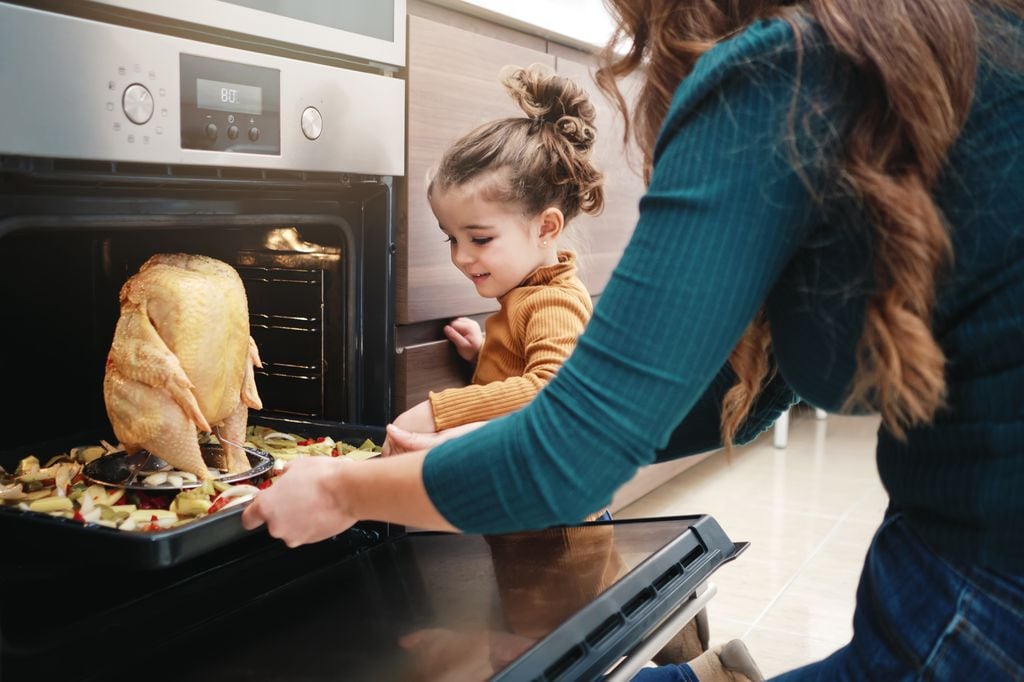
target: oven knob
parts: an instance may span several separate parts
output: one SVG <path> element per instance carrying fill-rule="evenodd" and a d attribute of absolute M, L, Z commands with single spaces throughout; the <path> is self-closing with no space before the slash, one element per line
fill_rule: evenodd
<path fill-rule="evenodd" d="M 230 125 L 227 130 L 227 134 L 229 139 L 233 140 L 237 138 L 239 134 L 239 128 L 235 125 Z"/>
<path fill-rule="evenodd" d="M 216 139 L 218 134 L 218 130 L 217 126 L 213 123 L 209 123 L 205 129 L 205 133 L 208 138 L 212 141 Z"/>
<path fill-rule="evenodd" d="M 256 127 L 251 127 L 248 132 L 248 136 L 251 141 L 255 142 L 259 139 L 260 133 L 259 129 Z"/>
<path fill-rule="evenodd" d="M 123 111 L 129 120 L 136 124 L 141 125 L 149 121 L 154 111 L 154 100 L 149 90 L 141 84 L 133 83 L 127 87 L 123 93 L 122 102 Z"/>
<path fill-rule="evenodd" d="M 301 128 L 304 134 L 308 139 L 313 140 L 318 139 L 321 134 L 323 127 L 323 121 L 322 116 L 318 110 L 313 106 L 305 108 L 301 116 Z"/>

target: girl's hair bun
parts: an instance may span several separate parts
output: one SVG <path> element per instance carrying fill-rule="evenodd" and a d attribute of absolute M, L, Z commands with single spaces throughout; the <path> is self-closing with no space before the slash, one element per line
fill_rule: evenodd
<path fill-rule="evenodd" d="M 596 112 L 584 89 L 570 79 L 555 75 L 544 65 L 534 65 L 528 68 L 505 67 L 499 77 L 512 97 L 527 115 L 500 119 L 483 124 L 454 143 L 443 155 L 436 173 L 428 182 L 428 196 L 436 190 L 462 185 L 496 171 L 505 171 L 501 176 L 493 175 L 488 183 L 480 188 L 489 200 L 518 203 L 530 215 L 549 207 L 559 207 L 567 222 L 582 212 L 596 216 L 603 208 L 603 175 L 594 165 L 592 159 L 597 130 L 595 124 Z"/>
<path fill-rule="evenodd" d="M 537 126 L 548 122 L 579 151 L 590 151 L 596 139 L 596 111 L 586 92 L 573 80 L 556 75 L 549 67 L 541 64 L 534 64 L 528 67 L 506 66 L 500 74 L 500 80 L 516 103 Z"/>

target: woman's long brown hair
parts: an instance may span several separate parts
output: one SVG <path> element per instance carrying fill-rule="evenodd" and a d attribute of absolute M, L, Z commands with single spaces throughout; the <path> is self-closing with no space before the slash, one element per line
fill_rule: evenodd
<path fill-rule="evenodd" d="M 619 26 L 606 49 L 596 82 L 617 104 L 626 119 L 626 139 L 631 129 L 643 155 L 645 180 L 650 180 L 653 146 L 676 89 L 703 53 L 760 19 L 780 16 L 787 19 L 799 38 L 803 27 L 800 14 L 818 23 L 836 51 L 851 63 L 864 95 L 862 108 L 854 113 L 840 161 L 840 182 L 860 200 L 872 220 L 874 292 L 867 304 L 865 323 L 858 347 L 858 365 L 846 406 L 872 405 L 880 411 L 886 428 L 900 438 L 909 427 L 930 422 L 945 402 L 945 356 L 930 330 L 937 281 L 953 257 L 949 234 L 931 193 L 949 150 L 960 133 L 972 101 L 979 48 L 978 13 L 998 9 L 1024 14 L 1024 0 L 725 0 L 606 0 Z M 770 332 L 762 310 L 752 322 L 728 358 L 738 380 L 722 400 L 722 441 L 729 447 L 769 373 Z M 631 113 L 615 81 L 638 70 L 645 78 Z M 627 52 L 614 51 L 624 40 Z"/>

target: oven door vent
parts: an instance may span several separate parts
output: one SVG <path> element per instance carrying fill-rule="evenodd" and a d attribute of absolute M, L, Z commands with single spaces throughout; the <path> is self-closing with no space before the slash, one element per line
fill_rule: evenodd
<path fill-rule="evenodd" d="M 193 186 L 211 184 L 220 186 L 243 187 L 254 185 L 266 186 L 269 182 L 275 191 L 290 189 L 312 189 L 335 190 L 365 184 L 379 184 L 379 178 L 349 173 L 207 166 L 190 164 L 168 164 L 72 159 L 56 159 L 0 155 L 0 181 L 32 180 L 45 183 L 62 182 L 79 186 L 152 184 L 156 180 L 160 186 Z"/>

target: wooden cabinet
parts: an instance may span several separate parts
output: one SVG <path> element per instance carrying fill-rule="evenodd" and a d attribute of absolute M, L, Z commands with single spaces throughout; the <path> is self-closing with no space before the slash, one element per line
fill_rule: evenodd
<path fill-rule="evenodd" d="M 450 144 L 482 123 L 501 117 L 523 115 L 498 81 L 499 70 L 506 65 L 545 64 L 585 86 L 598 110 L 596 162 L 606 175 L 606 205 L 602 216 L 579 216 L 569 225 L 570 245 L 580 253 L 581 276 L 593 296 L 601 293 L 636 223 L 643 186 L 638 173 L 639 154 L 628 157 L 622 147 L 622 119 L 590 77 L 598 62 L 593 55 L 531 35 L 417 0 L 409 3 L 407 95 L 407 173 L 399 192 L 400 199 L 397 241 L 396 300 L 397 340 L 395 403 L 398 412 L 424 399 L 428 391 L 465 383 L 465 367 L 447 346 L 441 330 L 446 321 L 458 316 L 475 316 L 479 321 L 498 308 L 496 301 L 479 297 L 471 283 L 450 263 L 449 251 L 426 200 L 427 174 Z"/>

